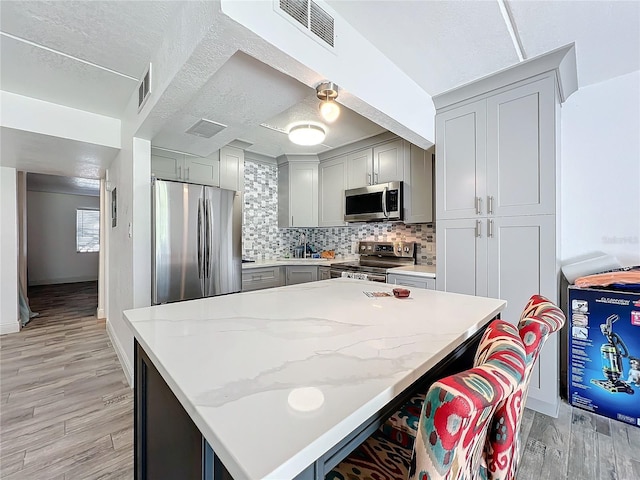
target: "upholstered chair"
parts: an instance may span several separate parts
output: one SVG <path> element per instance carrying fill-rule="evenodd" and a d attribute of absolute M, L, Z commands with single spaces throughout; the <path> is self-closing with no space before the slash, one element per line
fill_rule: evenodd
<path fill-rule="evenodd" d="M 482 454 L 489 424 L 497 407 L 516 389 L 523 379 L 525 368 L 525 351 L 516 328 L 505 322 L 498 320 L 490 324 L 484 336 L 490 339 L 483 364 L 435 382 L 428 391 L 421 410 L 415 443 L 413 450 L 393 442 L 379 430 L 327 475 L 326 480 L 349 480 L 438 479 L 484 479 L 487 472 L 483 469 Z"/>
<path fill-rule="evenodd" d="M 523 381 L 515 391 L 499 405 L 493 419 L 485 448 L 485 457 L 488 478 L 494 480 L 514 480 L 520 455 L 520 443 L 518 435 L 524 408 L 523 401 L 526 397 L 533 367 L 546 340 L 551 334 L 559 330 L 565 324 L 565 317 L 562 311 L 546 298 L 539 295 L 533 295 L 530 299 L 522 314 L 518 327 L 526 353 L 526 367 Z M 476 361 L 483 361 L 483 353 L 479 348 Z"/>

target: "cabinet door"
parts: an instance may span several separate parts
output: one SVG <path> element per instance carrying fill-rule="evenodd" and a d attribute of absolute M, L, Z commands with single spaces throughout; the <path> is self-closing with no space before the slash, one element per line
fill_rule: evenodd
<path fill-rule="evenodd" d="M 432 153 L 424 150 L 414 145 L 410 145 L 410 154 L 405 160 L 405 171 L 407 175 L 404 182 L 404 223 L 428 223 L 433 221 L 433 162 Z"/>
<path fill-rule="evenodd" d="M 151 173 L 158 178 L 169 180 L 182 180 L 182 171 L 184 160 L 184 155 L 177 153 L 155 148 L 151 148 Z"/>
<path fill-rule="evenodd" d="M 286 266 L 287 272 L 286 284 L 289 285 L 304 283 L 315 281 L 317 281 L 318 277 L 318 267 L 314 266 Z"/>
<path fill-rule="evenodd" d="M 318 165 L 307 163 L 291 163 L 289 170 L 289 199 L 291 222 L 290 226 L 301 227 L 318 227 Z"/>
<path fill-rule="evenodd" d="M 557 120 L 555 114 L 555 94 L 554 79 L 550 76 L 487 98 L 487 201 L 493 205 L 493 214 L 500 216 L 555 214 L 556 170 L 556 136 Z"/>
<path fill-rule="evenodd" d="M 419 277 L 401 274 L 389 274 L 388 276 L 387 283 L 398 285 L 411 287 L 424 289 L 428 289 L 435 290 L 435 279 Z"/>
<path fill-rule="evenodd" d="M 373 152 L 371 148 L 351 153 L 347 155 L 347 189 L 360 188 L 372 184 L 372 176 Z"/>
<path fill-rule="evenodd" d="M 226 146 L 220 149 L 220 187 L 226 189 L 238 191 L 243 191 L 244 187 L 244 151 L 238 148 Z"/>
<path fill-rule="evenodd" d="M 436 286 L 438 290 L 449 292 L 483 296 L 487 296 L 487 240 L 483 231 L 487 219 L 462 219 L 458 220 L 451 220 L 437 221 L 436 232 Z"/>
<path fill-rule="evenodd" d="M 486 148 L 486 101 L 482 100 L 438 114 L 436 118 L 436 219 L 472 218 L 485 212 L 484 205 L 477 206 L 477 198 L 484 202 L 485 192 Z"/>
<path fill-rule="evenodd" d="M 347 179 L 347 171 L 346 156 L 343 156 L 324 162 L 319 165 L 319 190 L 320 194 L 319 203 L 318 226 L 341 226 L 345 224 L 344 217 L 345 199 L 344 194 L 345 186 Z"/>
<path fill-rule="evenodd" d="M 373 184 L 384 183 L 394 181 L 404 181 L 404 141 L 399 139 L 373 148 L 373 173 L 374 177 Z"/>
<path fill-rule="evenodd" d="M 194 183 L 215 186 L 219 186 L 219 168 L 220 164 L 217 153 L 216 154 L 207 158 L 186 156 L 185 157 L 184 171 L 183 180 Z"/>
<path fill-rule="evenodd" d="M 330 267 L 326 267 L 322 266 L 318 268 L 318 279 L 321 280 L 326 280 L 331 278 L 330 271 Z"/>
<path fill-rule="evenodd" d="M 501 314 L 504 320 L 514 324 L 518 322 L 521 312 L 530 296 L 539 293 L 550 298 L 556 297 L 556 284 L 555 215 L 542 215 L 540 216 L 500 217 L 488 219 L 485 232 L 488 238 L 488 296 L 506 300 L 508 304 Z"/>

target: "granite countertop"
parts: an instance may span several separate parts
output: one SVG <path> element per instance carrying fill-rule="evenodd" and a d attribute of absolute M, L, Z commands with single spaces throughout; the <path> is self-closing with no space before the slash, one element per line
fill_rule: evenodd
<path fill-rule="evenodd" d="M 417 276 L 429 278 L 436 278 L 436 266 L 430 265 L 414 265 L 410 266 L 406 266 L 393 268 L 388 270 L 388 273 Z"/>
<path fill-rule="evenodd" d="M 162 376 L 235 480 L 294 477 L 371 416 L 499 313 L 505 306 L 505 301 L 414 288 L 409 299 L 366 296 L 363 291 L 392 291 L 393 285 L 341 278 L 124 311 L 125 322 Z"/>

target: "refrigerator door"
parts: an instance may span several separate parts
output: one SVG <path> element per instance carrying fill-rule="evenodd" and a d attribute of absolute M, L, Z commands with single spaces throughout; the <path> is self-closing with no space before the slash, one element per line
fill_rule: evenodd
<path fill-rule="evenodd" d="M 237 292 L 241 291 L 241 269 L 242 262 L 241 247 L 242 213 L 242 194 L 238 192 L 211 187 L 205 187 L 204 199 L 205 205 L 205 243 L 207 247 L 204 254 L 205 288 L 205 296 L 211 296 Z"/>
<path fill-rule="evenodd" d="M 153 252 L 152 257 L 152 304 L 158 304 L 203 297 L 205 285 L 204 264 L 201 248 L 204 244 L 204 199 L 202 186 L 157 180 L 153 184 L 152 212 L 153 216 L 152 235 Z"/>

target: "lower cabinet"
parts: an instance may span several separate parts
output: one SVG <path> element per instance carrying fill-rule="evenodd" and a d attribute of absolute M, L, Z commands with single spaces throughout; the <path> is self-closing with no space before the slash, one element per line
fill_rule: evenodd
<path fill-rule="evenodd" d="M 419 276 L 414 275 L 396 274 L 387 274 L 387 283 L 410 287 L 426 289 L 435 290 L 436 286 L 436 282 L 435 278 L 430 278 Z"/>
<path fill-rule="evenodd" d="M 271 267 L 263 267 L 247 269 L 243 270 L 242 275 L 242 291 L 249 291 L 275 287 L 286 285 L 282 274 L 282 268 L 279 266 L 273 266 Z"/>
<path fill-rule="evenodd" d="M 322 266 L 318 267 L 318 280 L 326 280 L 331 278 L 330 271 L 330 267 L 325 266 Z"/>
<path fill-rule="evenodd" d="M 296 265 L 297 266 L 286 266 L 286 285 L 291 285 L 310 282 L 317 281 L 318 279 L 318 266 L 310 266 L 304 265 L 300 266 Z"/>

